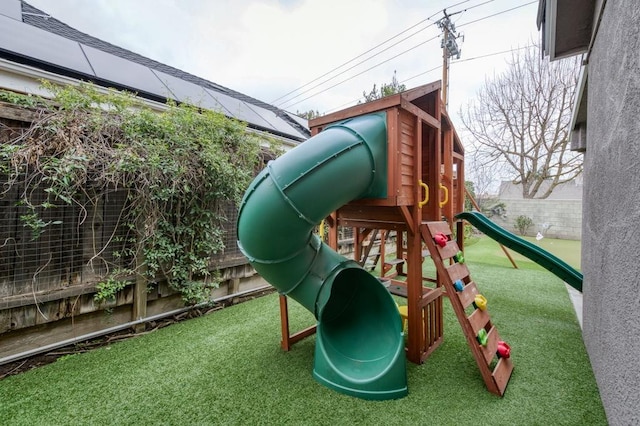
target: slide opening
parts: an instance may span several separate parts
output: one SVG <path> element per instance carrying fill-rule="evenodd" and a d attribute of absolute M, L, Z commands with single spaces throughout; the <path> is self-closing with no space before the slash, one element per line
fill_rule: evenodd
<path fill-rule="evenodd" d="M 355 380 L 365 380 L 376 377 L 388 368 L 391 360 L 396 357 L 399 343 L 403 341 L 401 321 L 396 305 L 391 296 L 378 280 L 363 269 L 350 268 L 340 272 L 333 281 L 330 297 L 321 312 L 322 334 L 323 345 L 335 367 L 344 374 Z"/>

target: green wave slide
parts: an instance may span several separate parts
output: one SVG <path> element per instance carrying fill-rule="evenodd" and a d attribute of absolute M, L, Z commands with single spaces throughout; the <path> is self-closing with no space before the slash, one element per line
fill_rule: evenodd
<path fill-rule="evenodd" d="M 456 218 L 466 220 L 479 230 L 499 243 L 519 253 L 532 260 L 546 269 L 580 292 L 582 292 L 583 275 L 557 257 L 543 249 L 515 235 L 496 224 L 479 212 L 463 212 L 456 215 Z"/>
<path fill-rule="evenodd" d="M 354 118 L 326 127 L 323 131 L 268 164 L 249 186 L 241 203 L 237 225 L 238 245 L 257 272 L 280 292 L 294 299 L 315 315 L 317 327 L 313 374 L 316 381 L 338 392 L 368 400 L 383 400 L 399 398 L 407 394 L 406 362 L 402 326 L 396 304 L 383 284 L 353 261 L 343 257 L 322 242 L 313 232 L 314 227 L 332 212 L 352 200 L 363 198 L 386 198 L 387 160 L 386 113 L 377 113 Z"/>

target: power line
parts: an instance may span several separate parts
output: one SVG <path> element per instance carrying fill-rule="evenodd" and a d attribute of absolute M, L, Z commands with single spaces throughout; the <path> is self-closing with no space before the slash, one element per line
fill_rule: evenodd
<path fill-rule="evenodd" d="M 523 46 L 521 47 L 515 48 L 501 51 L 492 53 L 486 54 L 464 59 L 458 60 L 451 63 L 454 64 L 484 58 L 517 51 L 524 49 L 532 47 L 530 46 Z"/>
<path fill-rule="evenodd" d="M 531 46 L 524 46 L 516 48 L 500 51 L 459 60 L 452 62 L 452 65 L 463 62 L 470 61 L 503 54 L 510 53 L 520 50 L 525 49 Z M 435 71 L 441 69 L 440 64 L 439 66 L 432 68 L 428 70 L 412 76 L 399 82 L 399 84 L 403 84 L 409 81 Z M 354 104 L 362 99 L 362 97 L 358 97 L 360 98 L 342 104 L 338 106 L 325 111 L 324 114 L 325 114 L 341 109 L 346 106 Z"/>
<path fill-rule="evenodd" d="M 538 3 L 538 0 L 535 0 L 530 2 L 501 11 L 478 19 L 463 23 L 458 25 L 458 28 L 478 22 L 487 19 L 506 13 L 535 3 Z"/>
<path fill-rule="evenodd" d="M 327 91 L 336 87 L 371 70 L 411 51 L 421 46 L 438 38 L 440 36 L 437 35 L 406 50 L 396 55 L 374 65 L 333 85 L 317 92 L 305 98 L 287 106 L 281 108 L 289 108 Z"/>
<path fill-rule="evenodd" d="M 440 13 L 440 10 L 432 15 L 409 27 L 379 44 L 344 63 L 336 67 L 320 76 L 305 84 L 289 92 L 270 102 L 273 104 L 281 99 L 302 89 L 322 78 L 343 67 L 382 46 L 412 29 L 420 25 L 426 21 L 429 20 Z M 432 24 L 396 43 L 393 46 L 428 28 L 434 24 Z M 468 2 L 472 0 L 464 0 L 447 7 L 451 8 Z M 485 4 L 496 0 L 490 0 L 481 4 Z M 370 59 L 383 52 L 378 52 L 377 54 L 370 57 Z M 478 5 L 467 8 L 472 9 Z M 288 102 L 289 101 L 284 101 L 280 104 Z M 341 74 L 345 72 L 344 70 Z M 336 76 L 332 78 L 338 77 Z"/>
<path fill-rule="evenodd" d="M 382 53 L 388 50 L 406 40 L 414 36 L 428 28 L 429 27 L 425 27 L 400 40 L 371 56 L 361 61 L 342 71 L 338 74 L 334 76 L 324 80 L 309 88 L 288 99 L 276 104 L 276 106 L 281 106 L 290 102 L 306 93 L 340 76 L 366 62 L 372 59 Z M 317 79 L 313 81 L 317 81 Z"/>
<path fill-rule="evenodd" d="M 334 88 L 373 69 L 409 52 L 425 44 L 438 38 L 438 36 L 435 36 L 408 49 L 394 56 L 376 64 L 368 68 L 333 85 L 312 94 L 291 104 L 285 106 L 285 104 L 298 97 L 298 95 L 285 102 L 280 104 L 280 108 L 287 109 Z M 496 13 L 461 24 L 457 27 L 468 25 L 500 15 L 538 2 L 534 0 Z M 488 3 L 494 0 L 490 0 L 477 5 L 471 7 L 477 7 Z M 344 73 L 344 71 L 322 83 L 321 84 L 333 79 Z M 306 93 L 313 89 L 310 89 L 304 92 Z M 434 70 L 430 70 L 425 72 L 426 73 Z M 320 86 L 318 85 L 314 86 L 314 88 Z M 373 55 L 370 59 L 377 55 Z M 353 62 L 352 61 L 346 62 L 348 63 Z M 435 69 L 441 68 L 439 66 Z"/>
<path fill-rule="evenodd" d="M 333 76 L 330 77 L 295 95 L 274 105 L 284 109 L 289 108 L 302 102 L 325 91 L 335 87 L 355 77 L 363 74 L 363 72 L 357 74 L 345 80 L 327 88 L 315 94 L 293 103 L 290 103 L 305 94 L 333 80 L 364 63 L 383 53 L 421 32 L 434 25 L 438 24 L 438 21 L 409 35 L 380 51 L 357 63 Z M 430 19 L 436 16 L 440 12 L 437 12 L 417 23 L 371 49 L 339 66 L 306 84 L 276 99 L 273 103 L 280 99 L 285 98 L 289 95 L 313 83 L 339 69 L 390 41 L 394 39 Z M 385 63 L 426 43 L 425 41 L 397 55 L 367 69 L 365 72 Z M 491 3 L 496 0 L 488 0 L 483 2 L 469 7 L 453 13 L 458 14 Z M 467 2 L 471 0 L 465 0 L 448 7 L 454 7 Z"/>
<path fill-rule="evenodd" d="M 347 65 L 384 45 L 390 41 L 396 38 L 423 23 L 430 18 L 426 18 L 421 21 L 408 28 L 379 44 L 375 46 L 344 63 L 336 67 L 316 78 L 270 102 L 272 104 L 300 90 Z M 339 75 L 372 58 L 405 40 L 432 26 L 433 24 L 432 24 L 415 32 L 381 51 L 375 54 L 346 70 L 343 70 Z M 280 102 L 281 105 L 296 97 L 291 98 L 291 99 Z M 334 76 L 318 84 L 321 84 L 337 76 Z"/>

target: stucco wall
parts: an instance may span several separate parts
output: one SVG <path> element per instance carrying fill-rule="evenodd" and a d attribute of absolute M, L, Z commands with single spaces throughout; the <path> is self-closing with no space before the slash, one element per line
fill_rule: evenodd
<path fill-rule="evenodd" d="M 607 1 L 589 63 L 587 138 L 583 207 L 582 262 L 585 279 L 583 304 L 584 338 L 610 424 L 615 425 L 640 424 L 640 268 L 638 259 L 640 254 L 640 10 L 636 0 Z"/>
<path fill-rule="evenodd" d="M 529 216 L 534 222 L 526 235 L 535 236 L 538 231 L 542 232 L 544 236 L 554 238 L 580 240 L 582 227 L 582 200 L 558 200 L 548 199 L 544 200 L 528 199 L 503 199 L 499 200 L 506 205 L 506 218 L 495 216 L 491 218 L 499 225 L 512 232 L 518 234 L 515 224 L 516 218 L 521 215 Z"/>

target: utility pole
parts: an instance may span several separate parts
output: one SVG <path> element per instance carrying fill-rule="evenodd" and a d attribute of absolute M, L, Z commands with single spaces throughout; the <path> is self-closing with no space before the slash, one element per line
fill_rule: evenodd
<path fill-rule="evenodd" d="M 441 41 L 441 45 L 443 52 L 442 87 L 442 99 L 447 109 L 448 105 L 448 96 L 449 80 L 448 76 L 449 72 L 449 60 L 453 57 L 459 59 L 461 55 L 461 51 L 456 40 L 462 36 L 458 32 L 456 35 L 455 24 L 451 21 L 450 17 L 463 11 L 461 11 L 451 14 L 447 14 L 446 9 L 443 9 L 444 17 L 437 21 L 438 27 L 442 30 L 443 34 Z"/>

